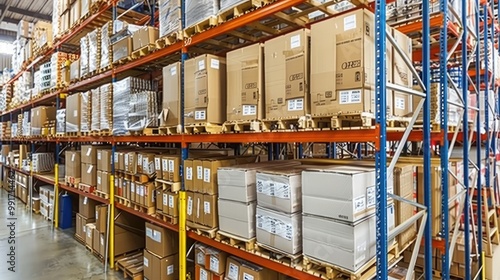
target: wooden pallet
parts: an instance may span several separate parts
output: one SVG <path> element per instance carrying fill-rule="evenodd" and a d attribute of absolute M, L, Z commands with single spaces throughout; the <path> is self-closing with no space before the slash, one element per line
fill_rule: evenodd
<path fill-rule="evenodd" d="M 166 47 L 175 43 L 183 40 L 183 31 L 181 30 L 177 30 L 179 31 L 175 31 L 163 37 L 156 40 L 155 45 L 157 50 L 162 49 Z"/>
<path fill-rule="evenodd" d="M 156 206 L 148 207 L 134 203 L 132 203 L 134 210 L 139 212 L 148 214 L 149 215 L 154 215 L 156 212 Z"/>
<path fill-rule="evenodd" d="M 149 44 L 139 49 L 132 52 L 131 55 L 132 60 L 138 59 L 140 58 L 148 55 L 156 50 L 156 45 L 154 44 Z"/>
<path fill-rule="evenodd" d="M 115 267 L 115 271 L 123 271 L 123 277 L 126 279 L 130 278 L 134 280 L 143 280 L 143 253 L 137 253 L 131 255 L 120 257 L 122 258 L 117 259 Z"/>
<path fill-rule="evenodd" d="M 81 237 L 76 234 L 74 235 L 74 239 L 80 243 L 85 246 L 85 240 Z"/>
<path fill-rule="evenodd" d="M 99 69 L 99 73 L 107 72 L 108 71 L 112 69 L 112 66 L 110 65 L 107 66 Z"/>
<path fill-rule="evenodd" d="M 226 133 L 231 132 L 259 132 L 263 129 L 261 129 L 262 123 L 258 120 L 241 120 L 239 121 L 226 121 L 222 126 L 222 131 Z"/>
<path fill-rule="evenodd" d="M 239 248 L 249 252 L 254 252 L 256 247 L 255 245 L 256 241 L 256 238 L 247 239 L 228 233 L 219 230 L 216 234 L 215 240 L 219 241 L 219 242 L 231 245 L 231 246 Z"/>
<path fill-rule="evenodd" d="M 69 186 L 71 187 L 78 188 L 78 186 L 80 182 L 81 178 L 76 178 L 69 176 L 65 176 L 65 183 Z"/>
<path fill-rule="evenodd" d="M 248 0 L 241 3 L 234 7 L 232 7 L 219 11 L 218 16 L 217 14 L 218 23 L 220 24 L 228 21 L 232 19 L 237 18 L 241 16 L 254 10 L 255 9 L 271 3 L 275 1 L 271 0 Z"/>
<path fill-rule="evenodd" d="M 104 199 L 109 199 L 109 194 L 101 191 L 95 190 L 94 193 L 95 195 Z"/>
<path fill-rule="evenodd" d="M 81 135 L 81 133 L 79 132 L 66 132 L 66 136 L 71 137 L 80 137 Z"/>
<path fill-rule="evenodd" d="M 301 117 L 282 119 L 267 119 L 262 121 L 262 130 L 265 131 L 274 131 L 278 130 L 289 131 L 296 131 L 301 129 L 305 129 L 309 127 L 308 122 L 309 122 L 309 118 L 305 116 L 301 116 Z"/>
<path fill-rule="evenodd" d="M 190 37 L 194 35 L 205 31 L 218 25 L 218 17 L 215 16 L 211 16 L 191 26 L 184 29 L 183 32 L 183 37 L 186 38 Z"/>
<path fill-rule="evenodd" d="M 171 126 L 167 127 L 160 127 L 158 128 L 160 133 L 160 135 L 174 135 L 181 134 L 182 132 L 182 130 L 180 126 Z"/>
<path fill-rule="evenodd" d="M 278 262 L 291 267 L 300 267 L 302 259 L 302 254 L 300 253 L 293 255 L 271 247 L 257 242 L 255 246 L 254 254 L 264 258 Z"/>
<path fill-rule="evenodd" d="M 199 134 L 203 133 L 212 134 L 217 134 L 222 133 L 222 125 L 218 124 L 204 123 L 200 123 L 198 124 L 189 124 L 184 127 L 184 130 L 186 134 Z"/>
<path fill-rule="evenodd" d="M 91 134 L 91 132 L 89 131 L 82 131 L 80 132 L 81 136 L 90 136 Z"/>
<path fill-rule="evenodd" d="M 376 273 L 376 261 L 375 257 L 374 257 L 359 269 L 355 272 L 349 270 L 342 267 L 319 260 L 308 256 L 303 256 L 303 270 L 309 273 L 314 275 L 319 276 L 325 279 L 340 279 L 363 280 L 368 280 L 373 278 Z M 395 252 L 397 245 L 393 244 L 388 251 L 388 257 L 389 265 L 399 260 L 395 257 Z"/>
<path fill-rule="evenodd" d="M 149 136 L 160 135 L 160 129 L 158 128 L 147 127 L 140 131 L 129 131 L 130 134 L 136 136 Z"/>
<path fill-rule="evenodd" d="M 132 60 L 131 56 L 127 56 L 127 57 L 122 58 L 114 62 L 113 61 L 113 65 L 122 65 L 127 63 Z"/>
<path fill-rule="evenodd" d="M 115 201 L 119 202 L 118 203 L 123 205 L 127 207 L 132 207 L 132 203 L 127 199 L 123 197 L 115 195 Z"/>
<path fill-rule="evenodd" d="M 158 219 L 163 221 L 167 223 L 174 224 L 174 225 L 178 223 L 178 217 L 176 217 L 164 214 L 164 213 L 157 210 L 155 216 Z"/>
<path fill-rule="evenodd" d="M 93 255 L 102 263 L 104 263 L 104 258 L 100 253 L 93 249 L 92 252 Z"/>
<path fill-rule="evenodd" d="M 441 124 L 433 121 L 430 126 L 431 126 L 431 131 L 434 132 L 440 132 L 441 130 Z M 456 125 L 448 125 L 448 132 L 454 132 L 459 129 L 460 129 L 460 127 Z M 421 121 L 417 121 L 414 126 L 414 128 L 422 130 L 423 128 L 423 124 Z"/>
<path fill-rule="evenodd" d="M 99 136 L 110 136 L 112 135 L 112 131 L 108 129 L 104 129 L 99 131 Z"/>
<path fill-rule="evenodd" d="M 206 226 L 197 224 L 190 221 L 186 221 L 186 225 L 187 229 L 192 231 L 201 236 L 204 236 L 213 239 L 216 237 L 216 234 L 218 230 L 218 228 L 210 228 Z"/>
<path fill-rule="evenodd" d="M 160 179 L 155 179 L 155 189 L 161 188 L 163 190 L 167 190 L 171 192 L 176 192 L 180 191 L 181 187 L 181 182 L 171 182 L 166 180 Z"/>
<path fill-rule="evenodd" d="M 82 183 L 80 182 L 78 185 L 78 189 L 82 191 L 83 192 L 91 194 L 93 194 L 96 188 L 95 186 L 92 186 L 88 184 Z"/>
<path fill-rule="evenodd" d="M 152 178 L 145 174 L 135 174 L 123 173 L 123 178 L 133 182 L 144 183 L 150 182 Z"/>

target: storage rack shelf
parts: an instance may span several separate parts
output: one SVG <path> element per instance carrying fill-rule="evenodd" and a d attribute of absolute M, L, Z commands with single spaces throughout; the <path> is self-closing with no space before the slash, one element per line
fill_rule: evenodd
<path fill-rule="evenodd" d="M 33 138 L 29 139 L 19 138 L 0 139 L 4 142 L 54 142 L 58 143 L 73 142 L 105 142 L 114 144 L 121 143 L 181 143 L 184 148 L 188 143 L 205 142 L 235 143 L 346 142 L 375 143 L 378 157 L 385 149 L 386 145 L 385 141 L 401 141 L 405 133 L 398 131 L 386 131 L 384 115 L 378 117 L 376 128 L 370 129 L 356 130 L 247 133 L 153 136 L 81 137 Z M 304 0 L 280 0 L 219 25 L 143 57 L 95 76 L 70 85 L 67 89 L 56 91 L 11 110 L 2 113 L 0 117 L 6 117 L 36 105 L 57 103 L 62 93 L 79 91 L 113 81 L 117 78 L 135 73 L 142 69 L 148 69 L 166 65 L 170 60 L 178 61 L 190 50 L 210 52 L 211 48 L 207 42 L 232 33 L 237 29 L 305 2 Z M 397 26 L 398 30 L 422 38 L 422 50 L 416 50 L 413 55 L 413 61 L 423 61 L 423 73 L 430 72 L 430 61 L 438 61 L 451 52 L 461 56 L 463 66 L 468 54 L 479 53 L 479 48 L 468 40 L 469 36 L 458 24 L 448 20 L 449 12 L 447 8 L 448 1 L 440 0 L 442 12 L 432 15 L 427 13 L 429 3 L 423 5 L 423 19 L 406 22 Z M 259 265 L 270 268 L 299 279 L 320 279 L 309 274 L 226 245 L 192 232 L 187 232 L 187 237 L 251 261 Z M 116 1 L 111 1 L 102 5 L 98 11 L 69 33 L 61 38 L 52 49 L 38 58 L 10 80 L 8 85 L 19 78 L 23 71 L 30 69 L 45 59 L 56 49 L 78 37 L 82 31 L 100 18 L 105 18 L 111 8 L 115 8 Z M 424 141 L 424 158 L 430 158 L 430 143 L 441 144 L 454 139 L 454 133 L 448 131 L 446 116 L 440 125 L 441 132 L 430 132 L 428 127 L 424 127 L 423 131 L 411 131 L 405 141 L 412 142 Z M 178 226 L 165 223 L 153 217 L 108 200 L 101 199 L 62 184 L 41 175 L 33 175 L 33 177 L 44 182 L 57 185 L 62 189 L 86 196 L 138 216 L 146 220 L 178 232 Z M 476 27 L 477 35 L 486 30 L 486 36 L 490 28 L 496 39 L 500 28 L 492 10 L 496 1 L 478 0 L 473 2 L 475 6 L 475 16 L 479 18 L 481 7 L 485 12 Z M 463 74 L 479 85 L 479 89 L 492 89 L 496 91 L 500 83 L 500 78 L 492 84 L 487 82 L 479 83 L 479 77 L 484 77 L 485 82 L 494 74 L 490 71 L 479 70 L 477 65 L 475 70 L 464 69 Z M 395 1 L 378 0 L 371 4 L 353 0 L 352 3 L 358 7 L 366 7 L 376 11 L 378 31 L 385 29 L 385 5 Z M 490 135 L 473 133 L 470 138 L 468 131 L 468 123 L 456 135 L 457 140 L 467 146 L 469 141 L 486 142 L 487 147 L 492 140 L 496 143 L 497 134 Z M 449 231 L 439 243 L 427 231 L 424 238 L 426 248 L 436 247 L 448 249 Z M 381 267 L 387 267 L 387 261 L 384 256 L 387 249 L 385 240 L 378 240 L 377 260 Z M 225 44 L 221 52 L 281 34 L 277 33 L 263 38 L 251 38 L 242 44 L 237 45 Z M 459 43 L 457 49 L 443 43 L 443 37 L 457 41 L 467 41 L 465 50 Z M 386 34 L 377 39 L 377 49 L 384 49 Z M 387 278 L 387 270 L 380 268 L 377 275 L 380 280 Z M 377 191 L 383 190 L 385 186 L 384 179 L 378 178 Z M 424 269 L 426 277 L 432 276 L 432 267 Z M 146 22 L 151 17 L 147 16 L 142 18 L 138 17 L 136 22 Z M 449 278 L 449 269 L 443 268 L 443 278 Z M 386 88 L 383 82 L 380 88 L 376 90 L 379 95 Z M 431 37 L 440 42 L 439 46 L 430 43 Z M 300 25 L 292 25 L 287 31 L 300 28 Z M 425 260 L 427 265 L 432 255 L 426 254 Z M 449 262 L 449 257 L 444 254 L 443 263 Z M 443 154 L 447 154 L 448 145 L 444 145 Z M 449 94 L 445 88 L 442 95 L 446 98 Z M 443 156 L 442 164 L 447 167 L 447 160 Z M 384 71 L 379 71 L 377 78 L 384 76 Z M 423 77 L 424 83 L 428 87 L 428 77 Z M 377 211 L 378 217 L 385 217 L 381 211 Z M 383 57 L 379 56 L 377 61 L 381 65 Z M 377 158 L 378 163 L 386 161 L 382 158 Z M 443 202 L 448 198 L 448 194 L 444 194 Z M 441 76 L 441 83 L 448 78 Z M 24 174 L 30 173 L 12 168 Z M 465 89 L 469 89 L 467 80 Z M 477 215 L 481 220 L 481 211 Z M 449 223 L 443 219 L 443 225 Z M 466 164 L 469 157 L 467 152 Z M 487 163 L 486 170 L 490 168 Z M 470 90 L 474 90 L 472 84 Z M 464 184 L 468 185 L 468 179 Z"/>

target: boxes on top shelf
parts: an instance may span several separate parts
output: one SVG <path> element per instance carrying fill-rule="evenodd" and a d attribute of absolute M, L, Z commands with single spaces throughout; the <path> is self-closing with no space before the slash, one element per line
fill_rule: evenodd
<path fill-rule="evenodd" d="M 225 107 L 226 109 L 226 62 L 225 58 L 215 56 L 206 54 L 185 61 L 185 72 L 184 85 L 186 97 L 185 100 L 185 112 L 184 119 L 186 125 L 200 123 L 222 124 L 226 118 Z"/>
<path fill-rule="evenodd" d="M 310 33 L 308 29 L 301 29 L 269 40 L 264 43 L 265 58 L 265 100 L 266 108 L 265 115 L 266 119 L 275 119 L 298 118 L 309 114 L 310 108 L 309 77 L 309 65 L 310 54 L 309 49 Z"/>
<path fill-rule="evenodd" d="M 167 66 L 163 68 L 163 92 L 162 105 L 161 112 L 159 116 L 160 124 L 158 124 L 162 127 L 173 126 L 180 126 L 180 117 L 179 115 L 181 111 L 180 104 L 180 84 L 181 80 L 180 75 L 180 62 L 178 62 Z"/>
<path fill-rule="evenodd" d="M 185 7 L 185 15 L 186 27 L 190 27 L 194 25 L 212 17 L 216 15 L 219 9 L 219 1 L 211 0 L 204 0 L 200 1 L 196 0 L 186 0 Z"/>
<path fill-rule="evenodd" d="M 158 32 L 159 32 L 157 28 L 149 26 L 144 26 L 135 31 L 132 35 L 133 47 L 133 51 L 140 49 L 149 45 L 154 45 L 156 41 L 158 38 Z"/>
<path fill-rule="evenodd" d="M 235 50 L 227 53 L 227 121 L 242 120 L 259 120 L 264 118 L 264 89 L 263 72 L 264 68 L 263 49 L 263 44 L 259 43 L 253 45 Z"/>
<path fill-rule="evenodd" d="M 271 210 L 258 206 L 256 212 L 256 234 L 257 242 L 264 245 L 285 253 L 289 255 L 294 255 L 300 253 L 302 250 L 302 213 L 287 214 Z"/>
<path fill-rule="evenodd" d="M 182 27 L 181 26 L 181 9 L 180 0 L 160 0 L 158 5 L 159 7 L 159 37 L 161 38 L 177 32 L 181 31 Z"/>

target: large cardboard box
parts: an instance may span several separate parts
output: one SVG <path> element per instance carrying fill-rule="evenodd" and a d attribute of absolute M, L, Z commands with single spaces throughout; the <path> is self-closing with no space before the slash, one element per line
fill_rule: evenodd
<path fill-rule="evenodd" d="M 224 58 L 206 54 L 185 61 L 184 81 L 185 95 L 185 125 L 196 123 L 207 123 L 222 124 L 226 118 L 226 62 Z"/>
<path fill-rule="evenodd" d="M 107 205 L 96 205 L 95 208 L 95 228 L 97 232 L 101 233 L 105 233 L 107 228 Z"/>
<path fill-rule="evenodd" d="M 202 193 L 194 193 L 193 198 L 193 202 L 194 202 L 193 206 L 193 210 L 194 214 L 193 213 L 194 222 L 199 224 L 204 225 L 204 216 L 205 218 L 204 211 L 204 198 Z"/>
<path fill-rule="evenodd" d="M 193 222 L 195 221 L 194 216 L 194 203 L 194 193 L 190 191 L 187 191 L 186 193 L 187 205 L 187 211 L 186 220 L 189 221 Z"/>
<path fill-rule="evenodd" d="M 374 257 L 376 252 L 376 216 L 372 215 L 361 220 L 355 223 L 346 223 L 338 220 L 310 215 L 303 215 L 303 247 L 304 255 L 331 264 L 342 267 L 353 272 L 355 272 Z M 392 204 L 388 209 L 388 230 L 394 228 L 394 208 Z"/>
<path fill-rule="evenodd" d="M 206 268 L 216 275 L 220 275 L 224 274 L 226 266 L 226 261 L 228 254 L 225 252 L 214 249 L 208 249 L 206 254 L 205 255 L 205 268 Z"/>
<path fill-rule="evenodd" d="M 80 121 L 81 95 L 80 93 L 76 93 L 68 96 L 66 102 L 66 132 L 80 132 Z"/>
<path fill-rule="evenodd" d="M 94 229 L 93 232 L 93 239 L 92 237 L 93 242 L 92 249 L 96 252 L 100 254 L 101 256 L 103 255 L 102 252 L 100 248 L 100 234 L 98 230 Z"/>
<path fill-rule="evenodd" d="M 40 106 L 39 107 L 33 108 L 31 111 L 31 135 L 41 135 L 42 133 L 42 128 L 45 127 L 47 122 L 50 121 L 55 121 L 56 115 L 56 107 Z"/>
<path fill-rule="evenodd" d="M 65 176 L 70 177 L 77 178 L 81 178 L 81 152 L 79 151 L 65 151 Z"/>
<path fill-rule="evenodd" d="M 98 203 L 97 201 L 90 199 L 87 197 L 80 195 L 79 198 L 79 214 L 83 217 L 89 219 L 95 219 L 95 208 Z"/>
<path fill-rule="evenodd" d="M 240 271 L 242 266 L 245 261 L 234 256 L 231 256 L 227 258 L 226 265 L 225 279 L 232 280 L 237 280 L 241 279 L 241 275 Z"/>
<path fill-rule="evenodd" d="M 400 85 L 410 89 L 413 87 L 413 75 L 409 67 L 404 61 L 402 56 L 393 47 L 392 53 L 393 69 L 392 71 L 394 84 Z M 393 100 L 394 116 L 405 116 L 413 111 L 412 101 L 413 97 L 409 94 L 393 91 Z M 398 45 L 408 58 L 412 59 L 412 39 L 395 29 L 393 29 L 393 36 Z"/>
<path fill-rule="evenodd" d="M 131 54 L 132 50 L 132 38 L 129 36 L 127 36 L 114 43 L 112 46 L 113 50 L 113 64 L 121 59 L 128 57 Z"/>
<path fill-rule="evenodd" d="M 144 26 L 135 31 L 132 35 L 133 45 L 133 49 L 134 51 L 142 48 L 152 44 L 154 45 L 158 37 L 159 32 L 157 28 L 150 26 Z"/>
<path fill-rule="evenodd" d="M 153 278 L 154 264 L 153 258 L 155 258 L 155 256 L 147 250 L 145 249 L 143 252 L 143 267 L 144 267 L 143 271 L 143 275 L 145 279 L 154 279 L 156 278 Z"/>
<path fill-rule="evenodd" d="M 86 225 L 86 229 L 85 240 L 86 246 L 90 247 L 91 249 L 93 246 L 93 240 L 95 228 L 95 223 L 89 223 L 87 224 Z"/>
<path fill-rule="evenodd" d="M 86 184 L 90 186 L 96 187 L 97 185 L 97 170 L 95 165 L 85 163 L 81 163 L 81 183 Z"/>
<path fill-rule="evenodd" d="M 181 66 L 180 62 L 176 62 L 163 68 L 163 91 L 162 106 L 162 110 L 159 117 L 160 119 L 160 127 L 173 126 L 180 126 L 180 114 L 181 110 L 180 105 L 180 100 Z"/>
<path fill-rule="evenodd" d="M 259 169 L 256 174 L 256 181 L 257 203 L 259 206 L 278 211 L 289 213 L 294 213 L 302 211 L 302 174 L 303 168 L 299 166 L 295 167 L 287 167 L 276 166 L 274 167 L 266 167 Z"/>
<path fill-rule="evenodd" d="M 217 195 L 210 195 L 204 194 L 203 197 L 203 224 L 211 228 L 215 228 L 218 227 L 218 221 L 217 200 Z"/>
<path fill-rule="evenodd" d="M 263 44 L 259 43 L 241 48 L 227 53 L 227 121 L 240 120 L 259 120 L 264 118 L 264 88 L 263 71 L 264 67 L 263 52 Z"/>
<path fill-rule="evenodd" d="M 95 165 L 97 164 L 97 148 L 96 146 L 88 145 L 82 145 L 81 148 L 82 153 L 81 154 L 81 162 L 84 163 Z"/>
<path fill-rule="evenodd" d="M 256 219 L 257 223 L 256 230 L 256 238 L 258 243 L 271 247 L 292 255 L 302 252 L 302 215 L 300 212 L 292 214 L 287 214 L 271 210 L 257 206 Z M 277 231 L 275 225 L 280 225 L 282 230 Z"/>
<path fill-rule="evenodd" d="M 250 263 L 246 263 L 241 266 L 241 278 L 238 279 L 246 279 L 261 280 L 274 279 L 278 279 L 278 273 L 275 271 L 268 270 L 268 269 L 257 266 Z"/>
<path fill-rule="evenodd" d="M 222 199 L 219 198 L 218 202 L 219 224 L 219 229 L 224 232 L 246 239 L 250 239 L 255 237 L 255 223 L 256 205 L 255 201 L 247 203 L 240 202 Z"/>
<path fill-rule="evenodd" d="M 115 220 L 115 227 L 114 248 L 114 252 L 115 256 L 122 255 L 125 253 L 137 250 L 138 249 L 143 249 L 145 245 L 145 239 L 144 234 L 138 234 L 135 232 L 140 232 L 141 228 L 144 229 L 144 221 L 138 217 L 134 217 L 130 215 L 124 215 L 123 214 L 116 217 Z M 134 228 L 138 230 L 133 232 L 129 228 Z M 121 225 L 125 226 L 127 227 L 122 227 Z"/>
<path fill-rule="evenodd" d="M 409 201 L 415 201 L 414 190 L 416 182 L 416 170 L 413 165 L 401 163 L 402 164 L 397 164 L 394 170 L 393 178 L 394 194 L 399 196 Z M 395 209 L 395 222 L 397 226 L 403 223 L 412 217 L 417 209 L 413 205 L 395 200 L 394 199 Z M 413 241 L 416 236 L 417 232 L 416 224 L 414 224 L 397 236 L 398 246 L 401 249 L 405 248 L 409 243 Z"/>
<path fill-rule="evenodd" d="M 304 213 L 351 222 L 356 222 L 374 213 L 376 200 L 375 191 L 375 168 L 347 166 L 334 166 L 323 168 L 319 167 L 315 169 L 307 170 L 302 173 L 302 192 L 303 196 L 302 200 Z"/>
<path fill-rule="evenodd" d="M 103 171 L 107 172 L 111 172 L 112 154 L 112 150 L 106 149 L 97 149 L 97 169 Z"/>
<path fill-rule="evenodd" d="M 265 115 L 266 119 L 274 119 L 290 117 L 300 117 L 304 116 L 310 112 L 309 71 L 309 49 L 310 33 L 308 29 L 302 29 L 278 37 L 265 42 L 264 51 L 265 49 L 265 104 L 266 108 Z"/>
<path fill-rule="evenodd" d="M 203 161 L 200 159 L 194 159 L 192 162 L 194 175 L 193 173 L 193 191 L 202 193 L 203 191 L 203 184 L 204 186 L 203 180 L 204 176 L 203 169 Z"/>
<path fill-rule="evenodd" d="M 157 226 L 147 222 L 145 226 L 146 230 L 146 249 L 158 256 L 163 257 L 169 256 L 178 253 L 178 235 L 174 232 L 168 229 Z"/>

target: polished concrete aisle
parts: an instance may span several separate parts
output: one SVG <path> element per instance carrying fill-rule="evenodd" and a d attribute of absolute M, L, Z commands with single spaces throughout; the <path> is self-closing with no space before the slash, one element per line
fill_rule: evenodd
<path fill-rule="evenodd" d="M 71 280 L 75 279 L 108 280 L 124 279 L 122 274 L 112 271 L 105 274 L 103 265 L 87 250 L 73 238 L 74 229 L 62 231 L 52 228 L 50 222 L 44 220 L 42 216 L 34 214 L 31 216 L 23 203 L 16 199 L 15 216 L 18 220 L 9 220 L 10 214 L 8 207 L 8 196 L 6 190 L 0 189 L 0 280 Z M 8 227 L 11 222 L 15 222 L 15 272 L 9 272 L 10 248 L 13 244 L 9 243 L 10 231 Z"/>

